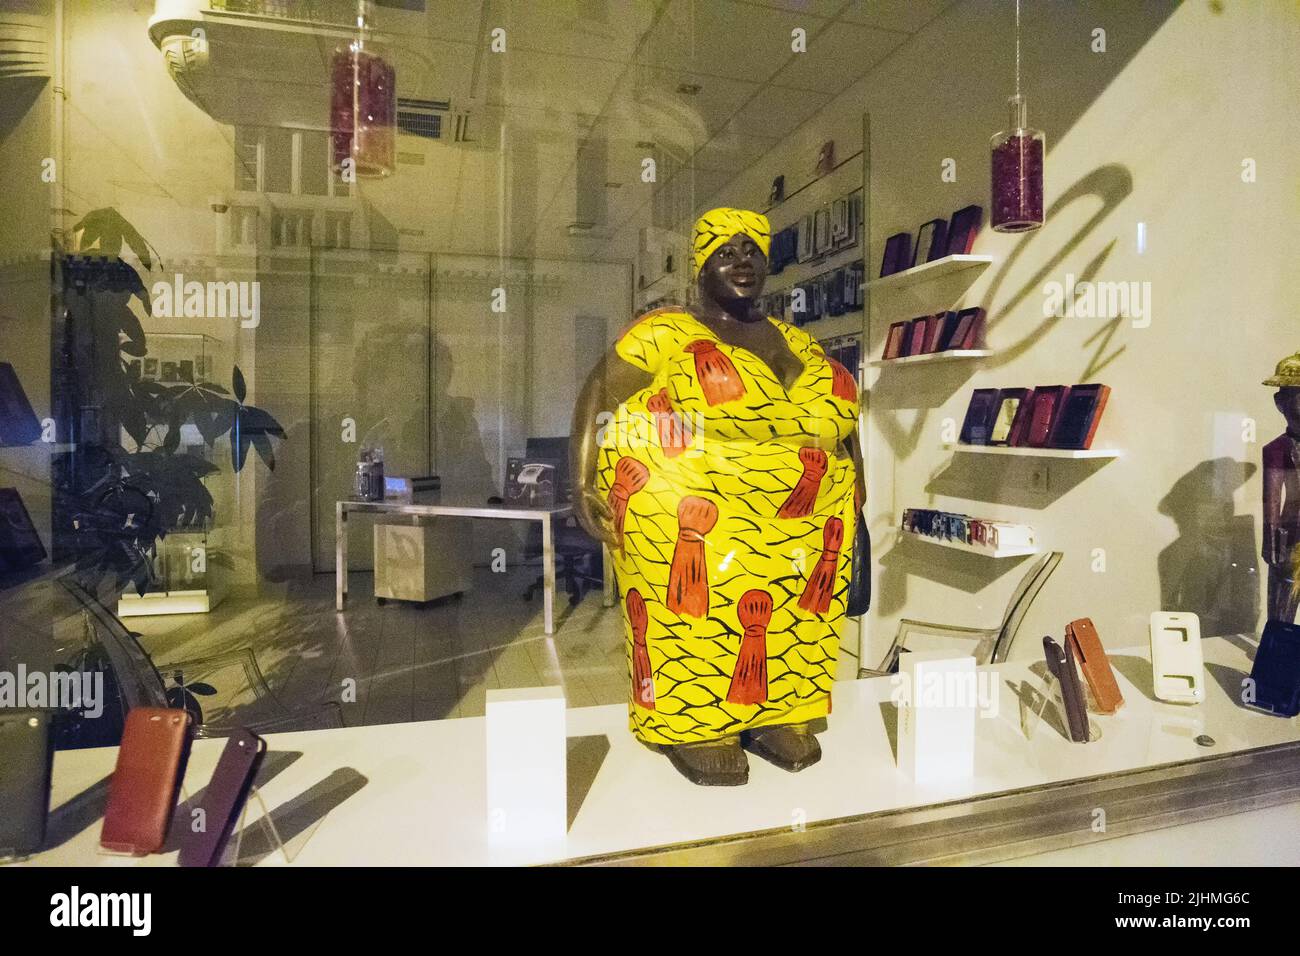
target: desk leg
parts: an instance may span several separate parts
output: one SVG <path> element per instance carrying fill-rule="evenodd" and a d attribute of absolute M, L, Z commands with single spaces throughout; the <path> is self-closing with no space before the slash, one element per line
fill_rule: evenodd
<path fill-rule="evenodd" d="M 607 608 L 612 607 L 616 604 L 616 595 L 615 572 L 611 551 L 607 545 L 602 544 L 603 580 L 603 606 Z"/>
<path fill-rule="evenodd" d="M 547 514 L 542 519 L 543 547 L 544 619 L 544 629 L 546 634 L 552 634 L 554 630 L 553 619 L 556 583 L 555 554 L 551 516 Z"/>
<path fill-rule="evenodd" d="M 347 517 L 344 502 L 336 502 L 336 611 L 343 611 L 347 592 L 347 544 L 348 536 Z"/>

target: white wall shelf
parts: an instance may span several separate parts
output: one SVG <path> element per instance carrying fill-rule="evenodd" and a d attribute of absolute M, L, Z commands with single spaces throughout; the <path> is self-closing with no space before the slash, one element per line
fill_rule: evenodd
<path fill-rule="evenodd" d="M 1021 557 L 1037 554 L 1039 550 L 1036 546 L 1030 546 L 995 548 L 983 545 L 974 545 L 954 540 L 931 536 L 915 532 L 900 529 L 900 534 L 907 539 L 916 540 L 937 546 L 998 559 Z"/>
<path fill-rule="evenodd" d="M 953 254 L 891 275 L 870 280 L 865 287 L 872 292 L 910 288 L 950 277 L 962 272 L 971 271 L 971 281 L 990 264 L 994 261 L 994 257 L 986 255 L 960 254 Z"/>
<path fill-rule="evenodd" d="M 958 444 L 950 447 L 955 451 L 976 454 L 1028 457 L 1036 457 L 1079 460 L 1084 459 L 1112 459 L 1121 457 L 1124 453 L 1118 449 L 1066 449 L 1027 447 Z"/>
<path fill-rule="evenodd" d="M 890 359 L 875 359 L 868 364 L 872 367 L 887 367 L 913 365 L 939 362 L 981 358 L 994 354 L 992 350 L 982 349 L 956 349 Z"/>

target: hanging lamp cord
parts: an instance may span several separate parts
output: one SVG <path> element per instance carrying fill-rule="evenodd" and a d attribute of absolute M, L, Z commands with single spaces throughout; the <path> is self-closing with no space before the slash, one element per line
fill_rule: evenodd
<path fill-rule="evenodd" d="M 1020 49 L 1020 17 L 1021 9 L 1020 0 L 1015 0 L 1015 91 L 1018 98 L 1021 90 L 1020 81 L 1021 68 Z"/>

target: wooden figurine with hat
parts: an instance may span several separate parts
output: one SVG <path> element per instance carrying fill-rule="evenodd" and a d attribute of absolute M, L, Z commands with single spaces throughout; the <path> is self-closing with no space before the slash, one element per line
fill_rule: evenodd
<path fill-rule="evenodd" d="M 1274 375 L 1264 381 L 1264 385 L 1277 388 L 1274 400 L 1287 425 L 1285 432 L 1263 448 L 1264 485 L 1263 500 L 1263 558 L 1268 567 L 1268 619 L 1291 623 L 1295 621 L 1300 594 L 1296 581 L 1297 568 L 1300 564 L 1300 352 L 1278 362 Z"/>

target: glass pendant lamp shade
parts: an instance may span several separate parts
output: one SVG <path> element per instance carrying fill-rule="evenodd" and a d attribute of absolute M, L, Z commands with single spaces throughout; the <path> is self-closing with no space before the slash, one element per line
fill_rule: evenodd
<path fill-rule="evenodd" d="M 1009 128 L 991 137 L 991 225 L 994 231 L 1011 233 L 1029 231 L 1041 227 L 1044 220 L 1044 174 L 1045 136 L 1042 131 L 1028 127 L 1026 101 L 1019 93 L 1009 99 Z"/>
<path fill-rule="evenodd" d="M 335 50 L 331 61 L 331 151 L 334 168 L 341 172 L 345 160 L 353 159 L 355 175 L 365 177 L 380 177 L 392 174 L 395 164 L 396 119 L 395 69 L 376 51 L 358 39 Z"/>

